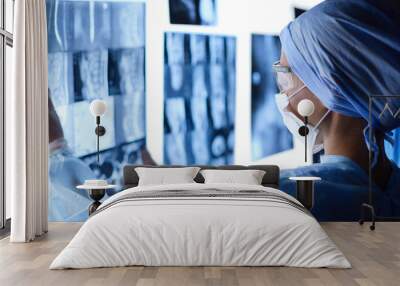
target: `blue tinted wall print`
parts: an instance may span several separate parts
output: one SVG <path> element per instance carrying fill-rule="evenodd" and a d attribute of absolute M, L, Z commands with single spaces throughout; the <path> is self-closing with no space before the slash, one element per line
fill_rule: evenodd
<path fill-rule="evenodd" d="M 274 62 L 279 61 L 281 48 L 278 36 L 270 35 L 262 35 L 254 34 L 252 37 L 252 73 L 251 78 L 252 86 L 251 93 L 252 149 L 252 157 L 254 161 L 268 156 L 288 150 L 293 148 L 292 136 L 285 126 L 275 103 L 275 96 L 278 92 L 275 77 L 271 68 Z"/>
<path fill-rule="evenodd" d="M 55 1 L 47 0 L 49 91 L 49 121 L 50 135 L 49 180 L 50 184 L 49 199 L 49 220 L 80 221 L 87 219 L 87 207 L 92 202 L 85 191 L 78 191 L 75 187 L 88 179 L 105 179 L 110 183 L 120 185 L 123 166 L 129 163 L 143 163 L 143 158 L 150 158 L 145 145 L 145 2 L 128 0 L 123 1 L 63 0 Z M 100 121 L 106 129 L 106 134 L 100 140 L 100 165 L 96 160 L 96 149 L 95 120 L 89 110 L 90 102 L 95 99 L 104 99 L 107 104 L 107 111 Z M 106 197 L 111 195 L 119 189 L 108 192 Z"/>
<path fill-rule="evenodd" d="M 234 37 L 167 32 L 165 37 L 164 94 L 164 163 L 169 164 L 208 164 L 221 165 L 234 163 L 235 102 L 236 92 L 236 41 Z"/>

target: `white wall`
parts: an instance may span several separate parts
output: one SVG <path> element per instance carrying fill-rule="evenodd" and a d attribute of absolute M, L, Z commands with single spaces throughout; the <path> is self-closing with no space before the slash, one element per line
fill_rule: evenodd
<path fill-rule="evenodd" d="M 281 0 L 277 1 L 267 0 L 217 0 L 218 22 L 216 26 L 170 25 L 169 18 L 168 0 L 147 0 L 146 68 L 147 84 L 146 112 L 147 134 L 147 145 L 150 152 L 157 162 L 161 163 L 163 159 L 163 96 L 164 32 L 169 31 L 212 34 L 219 34 L 235 36 L 237 40 L 237 64 L 236 87 L 237 93 L 236 97 L 235 158 L 235 164 L 247 164 L 252 163 L 251 156 L 251 39 L 251 33 L 272 34 L 279 34 L 282 28 L 294 18 L 293 6 L 307 9 L 322 1 L 318 0 Z M 295 149 L 262 159 L 259 163 L 266 163 L 277 164 L 284 168 L 295 167 L 304 163 L 303 153 L 305 148 L 295 141 Z"/>

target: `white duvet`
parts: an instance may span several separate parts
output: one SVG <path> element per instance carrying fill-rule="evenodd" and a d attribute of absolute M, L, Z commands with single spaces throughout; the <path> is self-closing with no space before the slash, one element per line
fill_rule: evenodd
<path fill-rule="evenodd" d="M 281 266 L 349 268 L 350 264 L 313 217 L 290 205 L 254 198 L 177 198 L 160 198 L 126 201 L 113 204 L 116 200 L 133 192 L 173 190 L 202 190 L 206 187 L 222 190 L 265 190 L 298 203 L 295 199 L 284 193 L 275 189 L 251 185 L 211 184 L 182 184 L 176 185 L 138 187 L 123 191 L 106 200 L 101 206 L 103 210 L 88 219 L 68 245 L 51 264 L 49 269 L 105 267 L 136 265 L 155 266 Z"/>

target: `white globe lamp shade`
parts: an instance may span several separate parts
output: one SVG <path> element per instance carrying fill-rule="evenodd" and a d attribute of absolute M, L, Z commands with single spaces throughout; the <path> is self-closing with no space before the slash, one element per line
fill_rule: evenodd
<path fill-rule="evenodd" d="M 301 116 L 305 117 L 309 117 L 310 116 L 314 113 L 315 107 L 312 101 L 308 99 L 304 99 L 300 101 L 297 107 L 298 112 Z"/>
<path fill-rule="evenodd" d="M 91 102 L 90 107 L 91 114 L 95 117 L 104 115 L 107 109 L 107 106 L 105 101 L 103 100 L 96 99 Z"/>

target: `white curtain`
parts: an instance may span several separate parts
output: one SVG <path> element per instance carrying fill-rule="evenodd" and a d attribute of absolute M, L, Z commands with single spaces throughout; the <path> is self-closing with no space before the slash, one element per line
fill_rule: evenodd
<path fill-rule="evenodd" d="M 47 232 L 48 223 L 47 219 L 48 199 L 48 118 L 47 39 L 46 11 L 45 0 L 17 0 L 15 4 L 14 53 L 13 92 L 10 97 L 6 98 L 7 105 L 6 116 L 6 159 L 7 165 L 6 178 L 7 186 L 11 191 L 11 233 L 10 242 L 27 242 Z"/>

